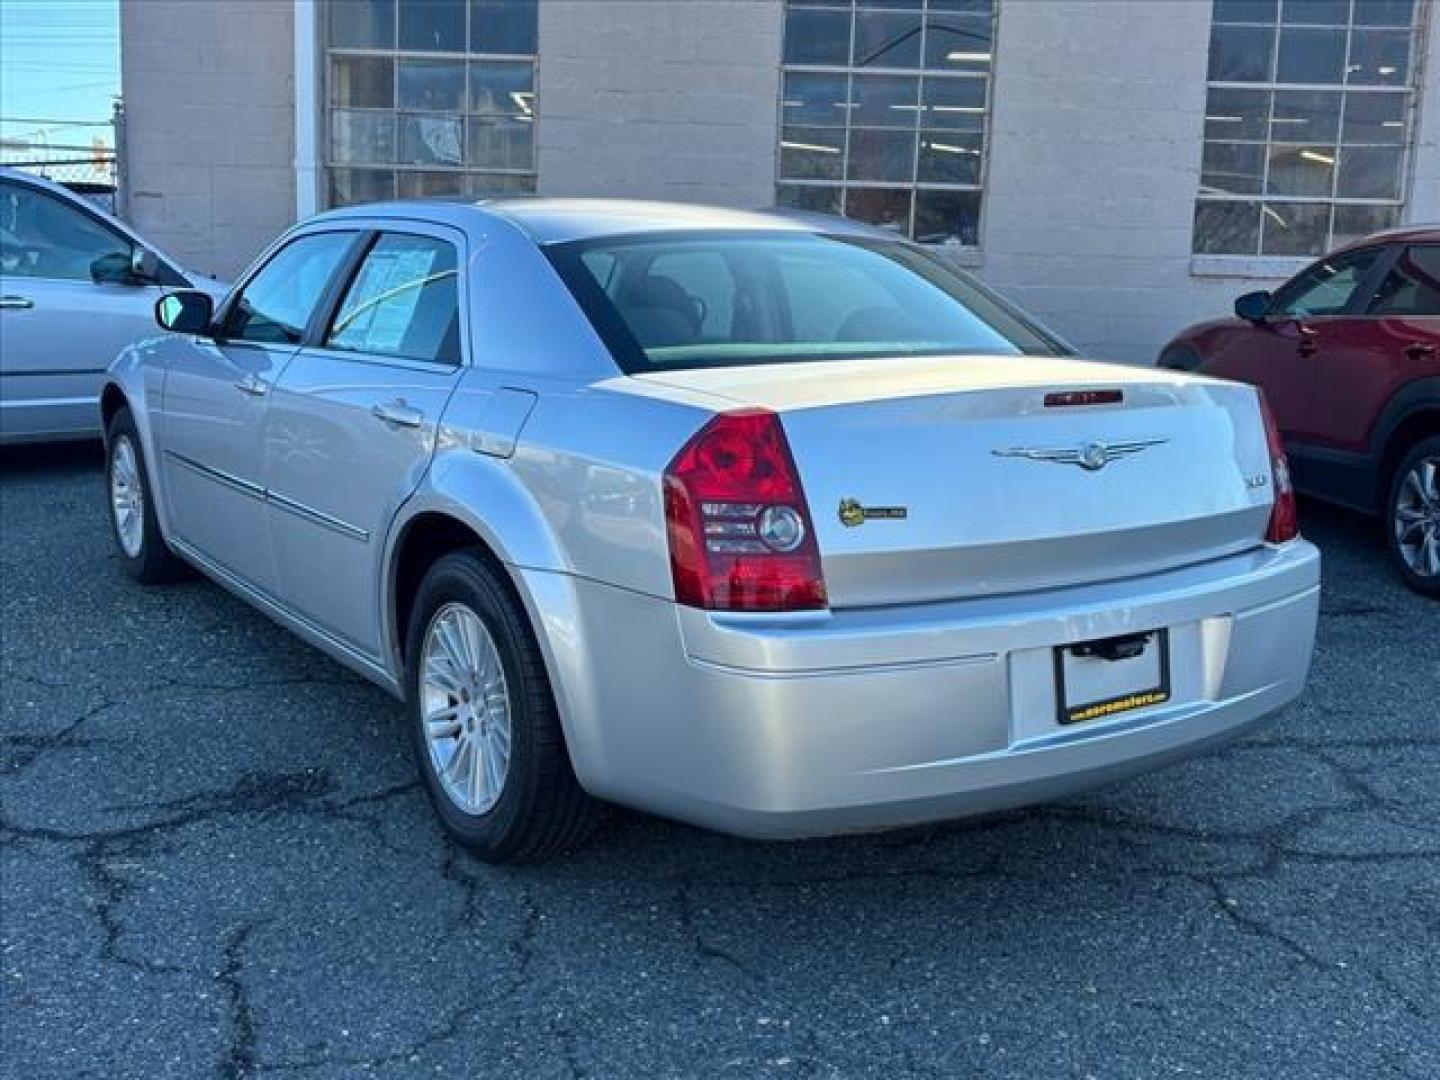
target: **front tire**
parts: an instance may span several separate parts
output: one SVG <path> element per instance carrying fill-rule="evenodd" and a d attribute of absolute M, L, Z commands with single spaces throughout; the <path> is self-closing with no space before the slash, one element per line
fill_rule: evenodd
<path fill-rule="evenodd" d="M 128 407 L 121 407 L 111 419 L 106 430 L 106 481 L 112 536 L 119 559 L 128 574 L 143 584 L 154 585 L 174 580 L 184 574 L 183 565 L 169 549 L 161 535 L 141 442 L 133 417 Z"/>
<path fill-rule="evenodd" d="M 593 829 L 599 805 L 583 791 L 573 773 L 542 657 L 524 609 L 508 586 L 478 553 L 463 550 L 438 560 L 421 583 L 408 627 L 406 677 L 408 723 L 416 762 L 435 812 L 448 832 L 484 860 L 495 863 L 543 861 L 579 844 Z"/>
<path fill-rule="evenodd" d="M 1404 457 L 1395 472 L 1386 505 L 1386 529 L 1391 552 L 1402 578 L 1409 587 L 1427 596 L 1440 597 L 1440 435 L 1421 439 Z"/>

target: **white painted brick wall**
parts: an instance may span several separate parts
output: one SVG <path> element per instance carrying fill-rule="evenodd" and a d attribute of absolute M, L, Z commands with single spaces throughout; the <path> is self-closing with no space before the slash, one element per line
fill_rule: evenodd
<path fill-rule="evenodd" d="M 745 206 L 773 203 L 782 7 L 779 0 L 606 0 L 543 0 L 540 6 L 537 100 L 538 187 L 542 194 L 642 197 Z"/>
<path fill-rule="evenodd" d="M 195 270 L 231 277 L 292 221 L 295 202 L 294 150 L 293 3 L 289 0 L 248 0 L 224 4 L 210 0 L 128 0 L 121 4 L 122 82 L 127 114 L 125 154 L 130 218 L 142 234 Z"/>

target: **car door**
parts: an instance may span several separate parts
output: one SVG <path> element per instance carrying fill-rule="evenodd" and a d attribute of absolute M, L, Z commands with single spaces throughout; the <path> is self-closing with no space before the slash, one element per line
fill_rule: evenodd
<path fill-rule="evenodd" d="M 290 239 L 269 254 L 228 299 L 218 315 L 215 338 L 197 338 L 167 373 L 164 396 L 163 469 L 173 536 L 251 587 L 273 594 L 278 579 L 264 507 L 263 453 L 264 423 L 271 388 L 300 343 L 336 274 L 363 233 L 353 229 L 309 232 Z"/>
<path fill-rule="evenodd" d="M 93 435 L 99 432 L 98 389 L 105 369 L 126 344 L 157 333 L 152 309 L 162 284 L 184 285 L 178 273 L 160 263 L 157 280 L 141 280 L 130 270 L 135 243 L 84 208 L 32 184 L 0 179 L 0 440 Z"/>
<path fill-rule="evenodd" d="M 1218 346 L 1206 368 L 1206 372 L 1243 381 L 1262 387 L 1286 442 L 1314 442 L 1317 437 L 1314 408 L 1317 383 L 1317 353 L 1344 348 L 1351 332 L 1345 322 L 1362 284 L 1370 281 L 1383 249 L 1374 246 L 1319 260 L 1277 291 L 1265 322 L 1237 326 Z"/>
<path fill-rule="evenodd" d="M 1398 246 L 1393 261 L 1387 261 L 1376 287 L 1366 293 L 1363 316 L 1350 320 L 1351 327 L 1336 348 L 1318 351 L 1317 426 L 1326 443 L 1338 449 L 1360 452 L 1367 451 L 1370 432 L 1390 398 L 1406 383 L 1418 377 L 1440 375 L 1440 243 Z"/>
<path fill-rule="evenodd" d="M 266 423 L 268 513 L 284 603 L 314 624 L 372 658 L 380 654 L 382 558 L 388 523 L 419 483 L 433 454 L 440 416 L 462 373 L 466 348 L 464 237 L 447 227 L 391 222 L 376 228 L 322 332 L 289 363 L 274 390 Z"/>

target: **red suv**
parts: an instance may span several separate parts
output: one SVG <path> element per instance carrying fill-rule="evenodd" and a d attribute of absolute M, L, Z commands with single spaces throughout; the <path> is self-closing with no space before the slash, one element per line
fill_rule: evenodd
<path fill-rule="evenodd" d="M 1246 293 L 1235 301 L 1235 317 L 1189 327 L 1165 347 L 1158 362 L 1165 367 L 1206 372 L 1262 387 L 1285 441 L 1298 491 L 1382 517 L 1400 573 L 1413 589 L 1440 597 L 1440 226 L 1413 226 L 1377 234 L 1328 254 L 1275 291 Z"/>

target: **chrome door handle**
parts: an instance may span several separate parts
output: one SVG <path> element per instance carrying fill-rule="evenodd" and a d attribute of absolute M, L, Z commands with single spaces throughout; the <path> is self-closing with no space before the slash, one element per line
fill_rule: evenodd
<path fill-rule="evenodd" d="M 1419 342 L 1405 347 L 1404 353 L 1412 360 L 1417 362 L 1434 358 L 1437 353 L 1437 348 L 1434 344 Z"/>
<path fill-rule="evenodd" d="M 248 374 L 234 383 L 235 389 L 252 396 L 262 396 L 268 392 L 269 384 L 255 374 Z"/>
<path fill-rule="evenodd" d="M 30 309 L 34 307 L 34 301 L 27 297 L 15 295 L 6 295 L 0 298 L 0 309 Z"/>
<path fill-rule="evenodd" d="M 425 415 L 418 409 L 411 407 L 402 398 L 388 403 L 375 404 L 371 411 L 376 418 L 388 424 L 403 427 L 416 428 L 422 425 Z"/>

